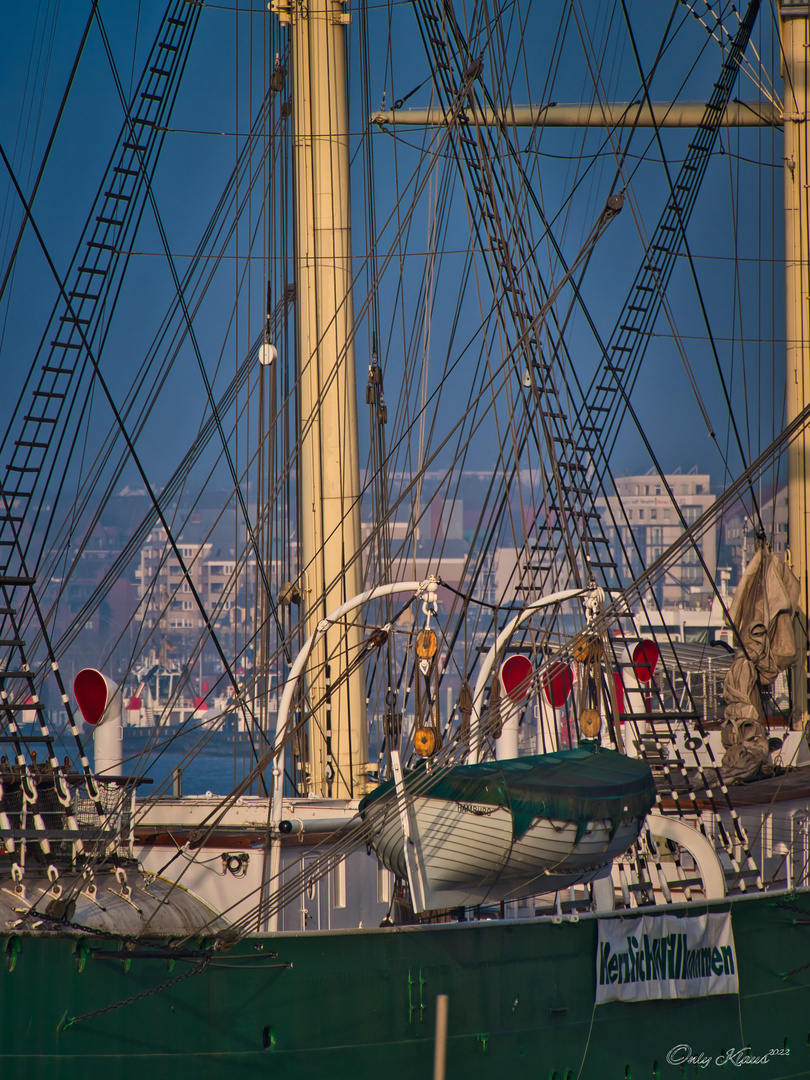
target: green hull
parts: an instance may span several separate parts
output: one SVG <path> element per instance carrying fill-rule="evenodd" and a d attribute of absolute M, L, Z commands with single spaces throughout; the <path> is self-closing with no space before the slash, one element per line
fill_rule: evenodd
<path fill-rule="evenodd" d="M 731 905 L 741 995 L 594 1007 L 597 921 L 558 924 L 529 920 L 346 932 L 327 931 L 248 939 L 228 953 L 216 953 L 207 969 L 124 1006 L 65 1026 L 63 1018 L 93 1012 L 153 989 L 193 967 L 194 960 L 179 961 L 170 973 L 165 959 L 133 957 L 128 969 L 108 952 L 117 945 L 106 940 L 88 943 L 109 953 L 80 960 L 75 938 L 65 936 L 6 938 L 8 963 L 0 976 L 3 1015 L 0 1075 L 44 1080 L 226 1078 L 267 1076 L 319 1080 L 432 1076 L 435 995 L 449 994 L 448 1078 L 617 1080 L 723 1074 L 717 1056 L 748 1045 L 758 1057 L 779 1050 L 766 1063 L 748 1066 L 760 1080 L 810 1076 L 810 924 L 810 892 L 782 898 L 760 896 Z M 712 1061 L 705 1069 L 666 1063 L 669 1051 L 685 1044 Z"/>

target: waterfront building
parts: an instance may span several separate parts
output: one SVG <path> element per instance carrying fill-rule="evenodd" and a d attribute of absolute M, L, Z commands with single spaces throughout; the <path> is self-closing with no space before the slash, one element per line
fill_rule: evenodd
<path fill-rule="evenodd" d="M 700 473 L 695 468 L 686 473 L 676 470 L 662 478 L 656 473 L 616 477 L 614 495 L 595 501 L 602 514 L 613 557 L 623 580 L 630 581 L 663 554 L 714 502 L 710 474 Z M 718 527 L 713 523 L 701 536 L 696 548 L 687 548 L 679 562 L 667 572 L 658 587 L 658 599 L 662 605 L 701 608 L 711 604 L 713 592 L 710 580 L 714 578 L 717 567 Z"/>

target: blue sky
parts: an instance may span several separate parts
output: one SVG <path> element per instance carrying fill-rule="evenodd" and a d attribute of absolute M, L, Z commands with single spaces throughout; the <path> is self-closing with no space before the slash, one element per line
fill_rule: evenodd
<path fill-rule="evenodd" d="M 690 246 L 720 361 L 737 409 L 746 452 L 754 453 L 771 440 L 781 410 L 780 350 L 782 283 L 772 261 L 781 257 L 781 219 L 770 207 L 781 186 L 779 133 L 726 132 L 700 195 L 690 228 Z M 263 45 L 278 29 L 263 3 L 250 13 L 225 5 L 205 5 L 155 180 L 155 196 L 178 271 L 182 272 L 212 213 L 260 101 L 273 57 Z M 6 6 L 0 16 L 6 50 L 0 70 L 0 92 L 7 105 L 0 117 L 0 138 L 26 191 L 39 164 L 89 10 L 89 4 Z M 66 268 L 123 116 L 98 31 L 93 27 L 33 211 L 57 266 Z M 590 160 L 604 141 L 604 133 L 548 131 L 534 147 L 523 132 L 519 137 L 534 191 L 570 261 L 610 192 L 615 165 L 609 152 Z M 262 327 L 267 245 L 260 242 L 252 262 L 245 259 L 250 232 L 269 233 L 258 193 L 249 219 L 220 266 L 193 324 L 214 389 L 225 385 L 237 360 Z M 723 465 L 701 419 L 668 323 L 660 317 L 633 400 L 665 468 L 700 466 L 720 482 Z M 606 340 L 643 253 L 638 229 L 652 230 L 667 194 L 656 146 L 649 131 L 639 131 L 631 152 L 645 154 L 633 176 L 628 205 L 593 253 L 583 291 L 601 335 Z M 173 293 L 172 279 L 151 212 L 147 208 L 102 362 L 115 396 L 122 401 Z M 566 5 L 534 5 L 525 10 L 524 61 L 513 69 L 515 101 L 590 101 L 595 91 L 581 36 L 569 18 L 562 46 L 554 48 Z M 29 230 L 0 311 L 0 362 L 9 400 L 36 347 L 55 296 L 53 279 Z M 418 88 L 407 104 L 428 104 L 430 71 L 408 4 L 369 9 L 371 40 L 370 95 L 375 106 Z M 163 482 L 200 423 L 206 403 L 192 349 L 186 344 L 141 444 L 144 463 L 157 484 Z M 728 416 L 689 263 L 681 257 L 668 294 L 675 326 L 722 447 L 727 437 Z M 705 97 L 719 69 L 720 49 L 686 9 L 675 5 L 673 39 L 651 85 L 653 99 Z M 606 40 L 600 90 L 619 101 L 639 97 L 639 79 L 619 5 L 575 5 L 598 51 Z M 144 63 L 161 12 L 158 5 L 101 3 L 100 10 L 126 91 Z M 394 214 L 396 189 L 416 166 L 422 133 L 401 130 L 398 142 L 382 131 L 373 135 L 379 224 Z M 402 393 L 404 343 L 395 264 L 380 294 L 382 338 L 390 341 L 385 388 L 392 404 Z M 671 11 L 664 5 L 628 5 L 643 66 L 650 70 Z M 437 296 L 433 349 L 461 349 L 461 332 L 449 343 L 453 280 L 464 260 L 451 254 L 443 263 L 450 290 Z M 568 329 L 569 345 L 584 373 L 593 369 L 599 354 L 582 316 L 575 312 Z M 350 34 L 352 130 L 365 130 L 359 82 L 360 19 L 355 9 Z M 615 458 L 618 471 L 646 470 L 649 463 L 629 428 Z M 2 177 L 4 266 L 20 217 L 20 207 Z M 458 187 L 446 223 L 449 247 L 465 245 L 466 214 Z M 361 266 L 365 188 L 358 182 L 353 201 L 356 265 Z M 97 431 L 110 421 L 105 405 L 95 394 L 83 404 Z M 371 329 L 358 328 L 357 361 L 361 397 Z M 690 136 L 679 131 L 663 135 L 667 155 L 677 163 Z M 412 291 L 425 266 L 412 256 L 403 275 L 405 292 Z M 764 58 L 771 48 L 767 8 L 754 37 Z M 488 462 L 488 439 L 471 447 L 467 464 L 478 468 Z M 411 230 L 427 243 L 427 193 Z M 541 274 L 560 272 L 541 244 L 538 257 Z M 502 90 L 489 53 L 484 80 Z M 573 175 L 586 172 L 586 179 L 569 205 Z M 751 81 L 742 82 L 737 96 L 750 99 L 758 93 Z M 243 292 L 238 313 L 233 312 L 234 284 L 241 277 Z M 287 270 L 277 268 L 272 287 L 277 291 Z M 728 466 L 736 472 L 740 458 L 731 451 Z"/>

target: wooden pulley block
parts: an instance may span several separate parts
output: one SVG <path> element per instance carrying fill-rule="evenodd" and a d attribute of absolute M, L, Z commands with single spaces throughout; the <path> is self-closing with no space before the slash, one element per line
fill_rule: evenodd
<path fill-rule="evenodd" d="M 415 647 L 417 656 L 421 659 L 431 659 L 436 655 L 438 647 L 437 638 L 435 632 L 429 629 L 424 629 L 417 634 Z"/>
<path fill-rule="evenodd" d="M 575 639 L 572 643 L 572 655 L 574 660 L 579 663 L 583 663 L 587 662 L 590 656 L 590 639 L 584 636 Z"/>
<path fill-rule="evenodd" d="M 382 647 L 388 641 L 388 632 L 383 628 L 375 628 L 366 640 L 366 646 L 369 650 Z"/>
<path fill-rule="evenodd" d="M 589 708 L 582 711 L 579 716 L 579 725 L 582 736 L 589 739 L 596 738 L 601 730 L 601 719 L 597 711 Z"/>
<path fill-rule="evenodd" d="M 574 641 L 572 647 L 572 652 L 574 660 L 580 663 L 584 663 L 600 660 L 602 655 L 602 643 L 599 638 L 588 635 L 583 635 Z"/>
<path fill-rule="evenodd" d="M 436 754 L 441 747 L 441 738 L 433 727 L 418 727 L 414 734 L 414 748 L 417 754 L 423 757 L 431 757 Z"/>

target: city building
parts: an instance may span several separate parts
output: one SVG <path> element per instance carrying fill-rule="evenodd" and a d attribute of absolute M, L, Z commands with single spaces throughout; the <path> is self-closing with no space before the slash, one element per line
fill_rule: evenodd
<path fill-rule="evenodd" d="M 716 500 L 710 489 L 710 476 L 693 469 L 687 473 L 676 471 L 662 478 L 656 473 L 615 478 L 615 495 L 596 501 L 622 582 L 629 582 L 664 553 L 681 535 L 685 527 L 693 525 Z M 697 543 L 697 550 L 691 546 L 686 547 L 682 556 L 657 585 L 658 602 L 663 605 L 702 608 L 711 604 L 713 593 L 711 584 L 717 568 L 718 527 L 713 522 L 702 534 Z"/>
<path fill-rule="evenodd" d="M 144 629 L 149 630 L 157 626 L 170 638 L 198 635 L 205 626 L 203 614 L 195 597 L 196 592 L 212 625 L 218 630 L 234 630 L 243 623 L 255 597 L 255 559 L 242 560 L 237 566 L 231 548 L 225 553 L 209 539 L 192 539 L 195 529 L 187 530 L 178 542 L 178 550 L 188 573 L 183 570 L 161 527 L 150 534 L 141 549 L 139 564 L 135 571 L 138 590 L 140 620 Z"/>

